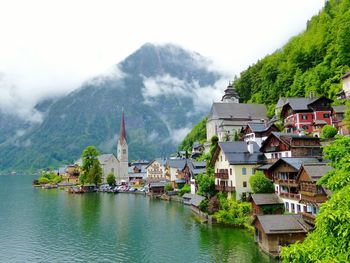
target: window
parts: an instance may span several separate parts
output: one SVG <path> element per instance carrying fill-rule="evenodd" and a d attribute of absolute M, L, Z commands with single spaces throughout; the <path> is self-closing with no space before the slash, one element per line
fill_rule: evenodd
<path fill-rule="evenodd" d="M 255 174 L 255 168 L 251 168 L 251 174 Z"/>
<path fill-rule="evenodd" d="M 302 115 L 302 120 L 307 120 L 307 115 Z"/>
<path fill-rule="evenodd" d="M 232 168 L 230 168 L 230 175 L 232 175 Z"/>
<path fill-rule="evenodd" d="M 247 187 L 247 182 L 245 181 L 243 181 L 243 187 Z"/>
<path fill-rule="evenodd" d="M 294 212 L 295 210 L 295 204 L 293 203 L 291 203 L 291 212 Z"/>
<path fill-rule="evenodd" d="M 289 210 L 289 203 L 287 202 L 285 202 L 285 207 L 288 212 Z"/>
<path fill-rule="evenodd" d="M 301 212 L 301 206 L 299 205 L 297 205 L 297 212 Z"/>
<path fill-rule="evenodd" d="M 302 129 L 307 130 L 308 130 L 308 126 L 307 125 L 303 125 L 302 128 Z"/>
<path fill-rule="evenodd" d="M 126 149 L 123 149 L 123 154 L 126 154 Z"/>
<path fill-rule="evenodd" d="M 245 175 L 246 175 L 246 171 L 247 172 L 245 167 L 243 167 L 242 170 L 242 174 Z"/>
<path fill-rule="evenodd" d="M 325 118 L 329 118 L 329 114 L 328 113 L 324 113 L 326 114 L 323 114 L 324 119 Z"/>

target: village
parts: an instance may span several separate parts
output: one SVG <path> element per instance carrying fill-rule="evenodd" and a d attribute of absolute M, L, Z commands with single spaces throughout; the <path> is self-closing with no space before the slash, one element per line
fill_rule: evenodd
<path fill-rule="evenodd" d="M 333 169 L 323 157 L 322 146 L 330 142 L 337 133 L 349 137 L 350 131 L 344 121 L 346 105 L 332 106 L 333 101 L 325 97 L 318 97 L 311 93 L 306 97 L 280 97 L 273 118 L 268 119 L 266 106 L 262 104 L 249 104 L 239 103 L 239 96 L 230 82 L 221 100 L 213 103 L 206 124 L 207 141 L 202 144 L 198 142 L 193 143 L 191 152 L 180 151 L 169 157 L 160 157 L 151 161 L 143 160 L 129 162 L 124 113 L 123 111 L 118 142 L 117 154 L 102 154 L 97 157 L 102 172 L 101 183 L 99 187 L 81 184 L 79 177 L 82 172 L 83 160 L 79 159 L 73 164 L 64 166 L 54 172 L 62 179 L 56 186 L 69 187 L 71 193 L 80 193 L 97 190 L 102 192 L 121 193 L 135 192 L 167 200 L 174 200 L 182 202 L 210 223 L 215 221 L 208 211 L 203 211 L 203 201 L 211 197 L 207 195 L 198 195 L 197 177 L 205 173 L 210 166 L 214 170 L 215 184 L 215 191 L 223 194 L 228 199 L 251 202 L 255 240 L 263 251 L 274 257 L 279 256 L 282 246 L 302 241 L 315 226 L 315 219 L 322 205 L 332 195 L 331 191 L 317 184 L 320 179 Z M 250 178 L 259 172 L 273 184 L 273 193 L 254 193 L 250 184 Z M 339 100 L 344 100 L 350 97 L 350 71 L 341 77 L 342 91 L 337 94 Z M 326 126 L 333 128 L 334 134 L 326 138 L 322 134 Z M 114 183 L 108 184 L 107 176 L 114 177 Z M 51 188 L 53 184 L 42 184 L 43 187 Z M 213 148 L 213 138 L 217 139 Z M 203 158 L 206 154 L 210 159 Z"/>

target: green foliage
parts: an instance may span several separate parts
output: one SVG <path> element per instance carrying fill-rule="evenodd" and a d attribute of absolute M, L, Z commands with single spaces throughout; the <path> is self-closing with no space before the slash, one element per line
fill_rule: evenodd
<path fill-rule="evenodd" d="M 57 175 L 52 171 L 42 171 L 39 178 L 38 179 L 38 183 L 41 184 L 57 184 L 61 182 L 62 181 L 61 177 Z"/>
<path fill-rule="evenodd" d="M 220 205 L 220 201 L 218 197 L 216 196 L 212 196 L 214 197 L 211 197 L 208 203 L 207 211 L 208 209 L 208 214 L 210 214 L 210 215 L 215 213 L 219 211 Z"/>
<path fill-rule="evenodd" d="M 322 129 L 321 134 L 321 138 L 326 139 L 334 138 L 337 135 L 338 131 L 336 128 L 330 125 L 325 125 Z"/>
<path fill-rule="evenodd" d="M 87 146 L 83 151 L 81 156 L 82 158 L 82 170 L 87 173 L 91 170 L 94 164 L 94 163 L 98 162 L 98 160 L 97 158 L 99 154 L 95 146 Z"/>
<path fill-rule="evenodd" d="M 260 206 L 261 210 L 263 214 L 276 214 L 276 211 L 280 211 L 281 215 L 282 214 L 285 212 L 285 208 L 284 204 L 269 204 L 271 205 L 266 205 Z"/>
<path fill-rule="evenodd" d="M 190 185 L 186 184 L 179 190 L 178 195 L 181 196 L 182 196 L 186 193 L 190 193 L 191 190 Z"/>
<path fill-rule="evenodd" d="M 165 186 L 165 190 L 168 191 L 173 191 L 174 189 L 172 183 L 167 183 Z"/>
<path fill-rule="evenodd" d="M 220 198 L 220 202 L 221 210 L 220 210 L 213 215 L 213 216 L 217 221 L 219 223 L 230 225 L 237 227 L 239 227 L 251 229 L 251 225 L 250 225 L 252 221 L 251 212 L 252 211 L 251 204 L 246 202 L 242 202 L 240 203 L 234 200 L 225 200 L 225 201 Z"/>
<path fill-rule="evenodd" d="M 350 100 L 347 100 L 345 104 L 347 108 L 345 112 L 345 116 L 343 121 L 349 129 L 350 127 Z"/>
<path fill-rule="evenodd" d="M 50 183 L 50 180 L 48 178 L 44 177 L 39 177 L 38 182 L 40 184 L 46 184 Z"/>
<path fill-rule="evenodd" d="M 208 213 L 208 206 L 209 200 L 207 199 L 203 199 L 205 200 L 202 200 L 199 206 L 200 211 L 205 212 L 203 213 Z"/>
<path fill-rule="evenodd" d="M 180 149 L 178 150 L 186 150 L 190 152 L 192 151 L 192 146 L 194 142 L 198 141 L 198 142 L 203 144 L 206 140 L 206 128 L 207 116 L 206 116 L 196 124 L 190 132 L 191 133 L 188 133 L 184 139 L 180 144 L 178 148 Z"/>
<path fill-rule="evenodd" d="M 59 176 L 55 176 L 52 181 L 53 184 L 57 184 L 61 182 L 62 180 L 63 179 Z"/>
<path fill-rule="evenodd" d="M 235 79 L 234 85 L 243 102 L 265 103 L 267 105 L 269 116 L 273 116 L 273 109 L 275 104 L 280 96 L 308 96 L 311 91 L 316 95 L 323 95 L 335 99 L 337 93 L 341 88 L 339 77 L 349 69 L 350 63 L 350 15 L 349 0 L 331 0 L 326 2 L 325 9 L 308 21 L 306 31 L 292 38 L 285 46 L 262 59 L 244 71 L 240 73 L 240 77 Z"/>
<path fill-rule="evenodd" d="M 215 183 L 214 172 L 213 168 L 209 167 L 207 167 L 206 173 L 200 174 L 196 176 L 196 183 L 198 187 L 198 189 L 197 193 L 200 195 L 206 196 L 209 197 L 214 196 L 216 192 L 215 187 Z"/>
<path fill-rule="evenodd" d="M 107 176 L 106 180 L 109 185 L 111 186 L 116 184 L 116 179 L 113 173 L 109 173 Z"/>
<path fill-rule="evenodd" d="M 315 231 L 308 235 L 303 243 L 297 243 L 288 247 L 283 248 L 281 256 L 285 262 L 350 262 L 350 209 L 349 211 L 350 203 L 350 137 L 337 136 L 335 141 L 324 147 L 324 157 L 330 160 L 334 170 L 330 171 L 326 176 L 321 178 L 318 183 L 332 190 L 333 194 L 329 200 L 321 206 L 320 212 L 316 219 L 316 227 Z"/>
<path fill-rule="evenodd" d="M 213 156 L 214 153 L 218 144 L 219 139 L 217 135 L 213 135 L 215 136 L 212 136 L 211 141 L 210 139 L 211 143 L 210 150 L 209 149 L 210 156 Z"/>
<path fill-rule="evenodd" d="M 99 185 L 102 181 L 102 170 L 98 161 L 95 161 L 92 167 L 87 174 L 86 183 L 91 184 Z"/>
<path fill-rule="evenodd" d="M 272 182 L 267 178 L 265 176 L 261 171 L 257 171 L 254 175 L 250 177 L 249 182 L 253 193 L 273 193 L 274 191 L 274 187 Z"/>

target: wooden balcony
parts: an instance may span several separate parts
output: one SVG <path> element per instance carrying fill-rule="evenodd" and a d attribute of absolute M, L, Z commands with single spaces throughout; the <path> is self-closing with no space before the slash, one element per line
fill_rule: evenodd
<path fill-rule="evenodd" d="M 235 187 L 226 186 L 222 185 L 215 185 L 215 189 L 218 191 L 227 192 L 233 192 L 235 191 Z"/>
<path fill-rule="evenodd" d="M 301 214 L 305 222 L 306 222 L 312 225 L 315 225 L 315 220 L 316 216 L 312 214 L 304 212 L 299 212 L 299 214 Z"/>
<path fill-rule="evenodd" d="M 300 200 L 301 196 L 300 194 L 292 193 L 282 193 L 281 191 L 280 196 L 280 197 L 285 198 L 293 199 L 298 200 Z"/>
<path fill-rule="evenodd" d="M 316 193 L 318 192 L 301 191 L 300 190 L 301 200 L 302 200 L 306 202 L 315 203 L 323 203 L 327 201 L 327 196 L 322 194 Z"/>
<path fill-rule="evenodd" d="M 277 180 L 278 184 L 288 186 L 294 187 L 298 187 L 298 184 L 296 180 L 294 179 L 279 179 Z"/>
<path fill-rule="evenodd" d="M 215 177 L 219 179 L 227 179 L 225 180 L 229 179 L 229 176 L 228 172 L 217 172 L 219 173 L 215 173 Z"/>

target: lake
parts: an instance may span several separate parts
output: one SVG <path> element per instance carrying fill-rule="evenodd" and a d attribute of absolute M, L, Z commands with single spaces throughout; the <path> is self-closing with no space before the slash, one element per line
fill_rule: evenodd
<path fill-rule="evenodd" d="M 226 227 L 212 226 L 200 223 L 188 207 L 178 203 L 151 199 L 147 196 L 131 194 L 90 193 L 81 195 L 69 194 L 62 190 L 34 189 L 31 184 L 34 176 L 15 176 L 0 176 L 0 262 L 273 262 L 267 256 L 260 252 L 253 239 L 253 235 L 246 231 Z"/>

